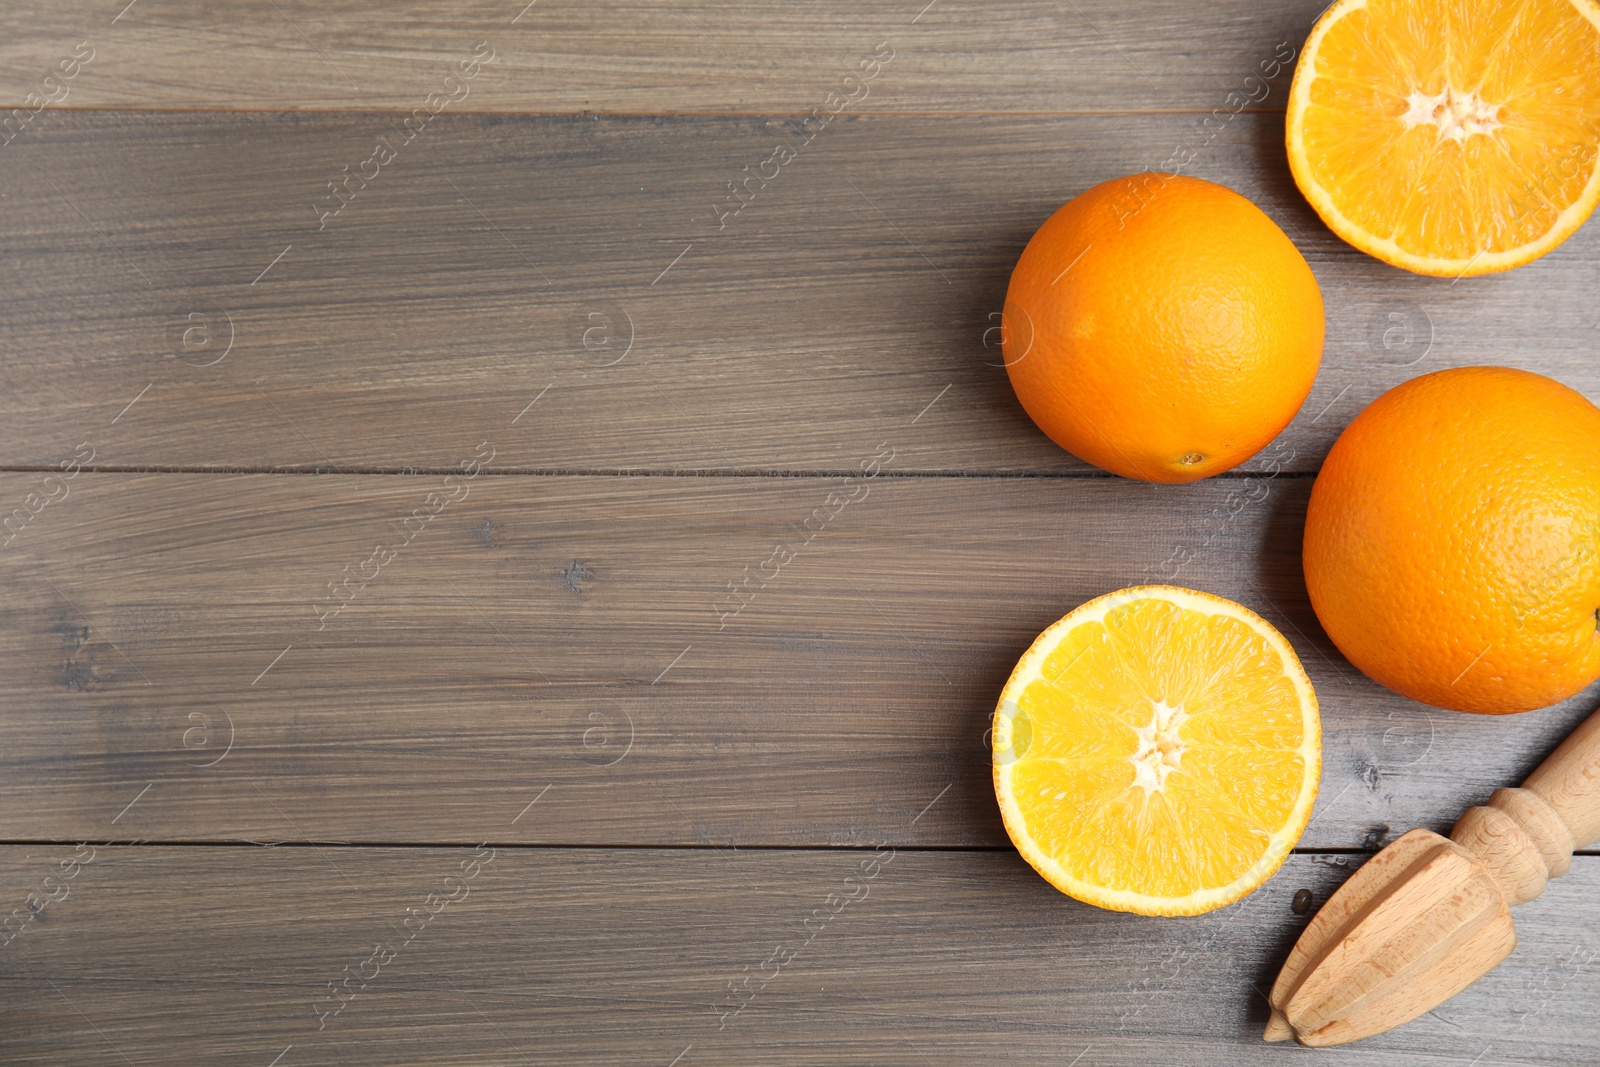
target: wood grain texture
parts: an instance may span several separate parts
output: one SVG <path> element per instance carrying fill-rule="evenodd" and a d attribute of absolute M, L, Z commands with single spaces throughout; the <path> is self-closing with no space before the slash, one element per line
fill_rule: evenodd
<path fill-rule="evenodd" d="M 1440 1006 L 1498 965 L 1516 946 L 1519 937 L 1509 909 L 1540 897 L 1552 876 L 1569 874 L 1574 846 L 1591 844 L 1600 825 L 1600 797 L 1593 784 L 1600 767 L 1600 715 L 1591 715 L 1560 743 L 1519 788 L 1497 788 L 1487 805 L 1470 808 L 1456 823 L 1448 839 L 1424 829 L 1411 830 L 1383 849 L 1331 898 L 1297 942 L 1269 995 L 1273 1012 L 1264 1034 L 1269 1041 L 1296 1040 L 1313 1048 L 1348 1043 L 1392 1029 Z"/>
<path fill-rule="evenodd" d="M 1296 556 L 1309 479 L 1217 480 L 1178 489 L 1107 479 L 599 477 L 479 476 L 425 524 L 413 519 L 440 477 L 79 474 L 0 550 L 2 689 L 10 710 L 0 721 L 0 838 L 43 840 L 101 839 L 115 814 L 153 781 L 138 807 L 156 840 L 638 844 L 1006 844 L 993 799 L 985 732 L 1004 678 L 1038 631 L 1087 598 L 1133 583 L 1173 580 L 1243 601 L 1276 623 L 1296 646 L 1322 698 L 1326 738 L 1323 792 L 1304 845 L 1369 848 L 1416 824 L 1444 831 L 1461 811 L 1526 773 L 1593 704 L 1600 686 L 1558 708 L 1501 719 L 1425 710 L 1363 679 L 1325 641 L 1306 602 Z M 507 828 L 497 808 L 550 787 L 534 817 Z M 4 474 L 0 500 L 47 492 L 37 474 Z"/>
<path fill-rule="evenodd" d="M 1517 932 L 1505 897 L 1490 874 L 1471 852 L 1432 832 L 1418 828 L 1401 836 L 1360 869 L 1329 899 L 1297 941 L 1268 996 L 1274 1010 L 1262 1036 L 1272 1042 L 1294 1039 L 1312 1048 L 1342 1045 L 1389 1031 L 1438 1008 L 1503 962 L 1517 946 Z"/>
<path fill-rule="evenodd" d="M 1600 837 L 1600 716 L 1593 716 L 1577 728 L 1523 783 L 1523 789 L 1536 794 L 1565 825 L 1573 845 L 1585 848 Z"/>
<path fill-rule="evenodd" d="M 1318 686 L 1325 724 L 1324 787 L 1304 846 L 1369 850 L 1413 825 L 1436 828 L 1533 767 L 1600 700 L 1600 686 L 1560 707 L 1499 721 L 1420 709 L 1358 676 L 1316 628 L 1298 572 L 1308 478 L 1342 425 L 1380 391 L 1422 371 L 1483 361 L 1529 367 L 1597 397 L 1594 226 L 1527 269 L 1453 284 L 1392 271 L 1331 237 L 1292 187 L 1281 149 L 1286 64 L 1323 2 L 1020 0 L 594 2 L 68 0 L 0 6 L 0 575 L 0 1063 L 387 1063 L 1268 1065 L 1298 1054 L 1260 1043 L 1267 986 L 1308 917 L 1289 906 L 1303 888 L 1320 904 L 1363 855 L 1298 853 L 1258 894 L 1199 920 L 1146 920 L 1075 905 L 1010 851 L 994 808 L 984 727 L 1009 667 L 1041 628 L 1087 597 L 1137 581 L 1176 581 L 1242 600 L 1286 631 Z M 994 330 L 1009 271 L 1027 238 L 1056 207 L 1096 181 L 1170 165 L 1175 157 L 1259 202 L 1301 246 L 1325 287 L 1331 333 L 1322 375 L 1300 419 L 1240 477 L 1157 488 L 1097 476 L 1037 433 L 1010 395 Z M 1484 983 L 1408 1027 L 1320 1059 L 1360 1065 L 1567 1064 L 1593 1058 L 1596 856 L 1519 911 L 1523 947 Z M 484 40 L 495 50 L 465 86 L 446 81 Z M 339 1012 L 329 982 L 380 970 Z M 875 845 L 901 849 L 864 883 Z"/>
<path fill-rule="evenodd" d="M 497 58 L 462 105 L 490 112 L 796 112 L 815 106 L 881 40 L 896 47 L 892 76 L 875 88 L 866 104 L 879 109 L 1068 111 L 1215 108 L 1285 42 L 1299 46 L 1320 8 L 1316 0 L 1295 0 L 1265 9 L 1246 0 L 1222 0 L 1201 11 L 1178 0 L 989 3 L 982 0 L 830 0 L 799 5 L 701 0 L 655 3 L 571 0 L 437 0 L 402 5 L 305 0 L 240 0 L 205 7 L 171 0 L 11 4 L 0 16 L 0 103 L 19 106 L 58 59 L 84 40 L 95 57 L 67 86 L 66 107 L 410 110 L 434 88 L 456 59 L 484 39 L 493 43 Z"/>
<path fill-rule="evenodd" d="M 9 307 L 0 332 L 0 466 L 50 466 L 89 438 L 102 465 L 181 468 L 448 467 L 458 462 L 463 433 L 494 436 L 507 469 L 851 470 L 862 448 L 892 436 L 901 469 L 1076 473 L 1088 469 L 1036 430 L 1013 398 L 999 355 L 997 320 L 1010 270 L 1030 233 L 1061 203 L 1095 182 L 1158 165 L 1179 145 L 1200 143 L 1194 171 L 1253 195 L 1299 243 L 1321 277 L 1329 309 L 1329 340 L 1319 381 L 1273 460 L 1258 456 L 1247 469 L 1311 470 L 1352 415 L 1386 388 L 1426 370 L 1483 362 L 1528 367 L 1600 398 L 1593 278 L 1600 258 L 1600 229 L 1590 225 L 1541 261 L 1506 275 L 1451 281 L 1410 275 L 1354 252 L 1327 232 L 1295 191 L 1283 158 L 1279 116 L 1238 115 L 1206 144 L 1193 116 L 843 117 L 821 132 L 721 231 L 712 208 L 733 202 L 725 186 L 796 134 L 775 119 L 441 116 L 319 231 L 328 180 L 361 163 L 393 122 L 384 116 L 92 114 L 62 114 L 1 150 L 0 277 Z"/>
<path fill-rule="evenodd" d="M 963 1065 L 986 1062 L 1243 1067 L 1304 1062 L 1308 1052 L 1261 1043 L 1266 986 L 1304 923 L 1290 903 L 1303 887 L 1320 903 L 1361 857 L 1295 857 L 1260 891 L 1231 908 L 1199 918 L 1162 920 L 1101 911 L 1062 897 L 1012 854 L 898 852 L 869 877 L 871 851 L 499 850 L 467 880 L 473 850 L 101 847 L 53 903 L 0 954 L 0 1057 L 10 1064 L 200 1062 L 223 1065 L 395 1064 L 636 1063 L 677 1066 L 766 1064 Z M 1361 1045 L 1316 1056 L 1333 1065 L 1570 1064 L 1586 1062 L 1600 1034 L 1592 1004 L 1600 989 L 1589 900 L 1600 886 L 1600 858 L 1582 857 L 1570 876 L 1518 912 L 1523 942 L 1506 964 L 1436 1013 Z M 0 848 L 0 888 L 18 903 L 74 848 Z M 318 1029 L 332 983 L 349 975 L 347 1002 Z M 744 1009 L 730 1017 L 729 983 L 747 990 Z M 408 908 L 441 910 L 425 924 Z M 509 820 L 516 806 L 500 803 L 494 816 Z"/>

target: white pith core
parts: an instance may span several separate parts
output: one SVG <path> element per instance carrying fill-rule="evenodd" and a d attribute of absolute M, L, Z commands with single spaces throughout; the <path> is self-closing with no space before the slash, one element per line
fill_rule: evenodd
<path fill-rule="evenodd" d="M 1147 726 L 1136 728 L 1139 746 L 1132 759 L 1135 769 L 1134 784 L 1145 790 L 1147 799 L 1151 794 L 1162 791 L 1168 776 L 1180 767 L 1184 748 L 1178 731 L 1189 715 L 1180 707 L 1172 707 L 1163 700 L 1152 703 L 1152 719 Z"/>
<path fill-rule="evenodd" d="M 1407 99 L 1408 111 L 1400 117 L 1408 129 L 1424 123 L 1436 126 L 1440 140 L 1464 141 L 1474 134 L 1491 134 L 1502 125 L 1498 117 L 1500 108 L 1483 100 L 1473 91 L 1461 92 L 1448 85 L 1439 94 L 1430 95 L 1414 90 Z"/>

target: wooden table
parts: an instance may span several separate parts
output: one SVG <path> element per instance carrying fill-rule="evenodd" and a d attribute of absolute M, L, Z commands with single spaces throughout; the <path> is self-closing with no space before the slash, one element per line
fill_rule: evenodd
<path fill-rule="evenodd" d="M 0 151 L 0 641 L 0 907 L 0 1061 L 9 1064 L 1080 1064 L 1569 1064 L 1593 1061 L 1600 1034 L 1600 858 L 1588 855 L 1518 916 L 1522 947 L 1489 979 L 1419 1022 L 1359 1046 L 1316 1055 L 1260 1043 L 1265 987 L 1306 919 L 1291 903 L 1303 887 L 1319 903 L 1373 848 L 1413 825 L 1435 828 L 1529 770 L 1600 696 L 1501 721 L 1430 711 L 1382 690 L 1345 664 L 1316 625 L 1299 575 L 1298 537 L 1313 472 L 1342 425 L 1387 387 L 1430 369 L 1485 362 L 1531 367 L 1600 398 L 1596 226 L 1513 275 L 1447 282 L 1394 271 L 1334 240 L 1294 190 L 1281 149 L 1282 106 L 1294 57 L 1321 0 L 910 0 L 807 3 L 431 0 L 399 6 L 328 0 L 62 0 L 0 7 L 0 95 L 12 110 Z M 1082 907 L 1048 887 L 1010 849 L 992 800 L 985 731 L 999 685 L 1038 630 L 1091 595 L 1152 579 L 1204 588 L 1249 604 L 1291 636 L 1325 710 L 1325 776 L 1314 820 L 1283 872 L 1244 902 L 1197 920 L 1149 920 Z M 996 340 L 1007 273 L 1031 231 L 1060 203 L 1104 178 L 1163 166 L 1180 149 L 1192 172 L 1246 192 L 1297 240 L 1325 286 L 1330 330 L 1321 378 L 1291 429 L 1241 471 L 1184 488 L 1138 484 L 1091 471 L 1036 432 L 1009 392 Z"/>

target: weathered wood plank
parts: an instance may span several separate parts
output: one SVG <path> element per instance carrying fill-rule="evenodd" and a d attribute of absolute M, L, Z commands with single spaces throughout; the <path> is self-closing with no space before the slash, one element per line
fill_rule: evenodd
<path fill-rule="evenodd" d="M 0 217 L 0 283 L 8 297 L 0 337 L 0 465 L 53 465 L 87 438 L 100 464 L 167 467 L 450 467 L 466 438 L 495 437 L 501 465 L 515 469 L 851 469 L 862 448 L 892 437 L 902 470 L 1072 472 L 1086 469 L 1034 429 L 1013 397 L 993 341 L 1009 270 L 1029 234 L 1059 204 L 1094 182 L 1161 164 L 1177 145 L 1200 144 L 1195 172 L 1252 193 L 1298 240 L 1321 276 L 1329 307 L 1329 342 L 1320 379 L 1273 462 L 1312 471 L 1342 424 L 1380 391 L 1429 368 L 1490 362 L 1534 368 L 1600 398 L 1593 282 L 1600 257 L 1600 229 L 1590 225 L 1542 261 L 1503 276 L 1450 281 L 1405 274 L 1352 251 L 1321 227 L 1288 178 L 1276 116 L 1239 115 L 1208 145 L 1193 116 L 846 117 L 824 130 L 721 232 L 712 208 L 733 205 L 725 185 L 796 134 L 767 119 L 533 118 L 443 115 L 319 232 L 328 181 L 394 131 L 385 116 L 66 114 L 0 152 L 8 208 Z"/>
<path fill-rule="evenodd" d="M 820 104 L 875 46 L 886 41 L 895 50 L 892 66 L 861 104 L 879 109 L 1071 111 L 1221 107 L 1230 92 L 1260 93 L 1246 78 L 1266 70 L 1280 89 L 1288 77 L 1272 59 L 1298 47 L 1318 12 L 1315 0 L 1294 0 L 1265 10 L 1244 0 L 1225 0 L 1202 9 L 1174 0 L 988 3 L 981 0 L 839 0 L 801 5 L 695 0 L 666 4 L 572 0 L 434 0 L 402 6 L 307 0 L 239 0 L 214 8 L 169 0 L 138 0 L 133 4 L 59 0 L 48 5 L 14 5 L 0 15 L 0 104 L 20 107 L 32 92 L 68 107 L 99 107 L 410 110 L 439 88 L 443 76 L 480 41 L 492 42 L 496 59 L 471 85 L 460 107 L 493 112 L 796 112 Z M 58 86 L 40 82 L 81 41 L 94 51 L 86 68 Z"/>
<path fill-rule="evenodd" d="M 1310 888 L 1319 904 L 1361 857 L 1294 857 L 1272 882 L 1240 904 L 1198 919 L 1159 920 L 1100 911 L 1063 898 L 1010 853 L 874 851 L 496 850 L 473 865 L 473 849 L 99 848 L 2 953 L 0 1055 L 9 1064 L 103 1063 L 314 1064 L 788 1064 L 967 1065 L 972 1063 L 1258 1065 L 1287 1063 L 1307 1054 L 1261 1043 L 1265 988 L 1305 920 L 1290 908 L 1297 889 Z M 1590 964 L 1600 949 L 1589 903 L 1600 883 L 1600 858 L 1578 857 L 1571 873 L 1516 913 L 1522 944 L 1502 967 L 1438 1011 L 1392 1033 L 1316 1057 L 1333 1064 L 1587 1063 L 1600 1036 L 1600 978 Z M 0 848 L 0 899 L 19 904 L 75 853 L 72 846 Z M 516 813 L 516 797 L 501 797 L 491 816 L 503 824 Z"/>
<path fill-rule="evenodd" d="M 70 481 L 0 474 L 0 500 L 58 497 L 26 523 L 12 514 L 0 560 L 1 606 L 0 839 L 69 840 L 103 837 L 132 800 L 156 840 L 706 844 L 1006 843 L 994 805 L 984 736 L 997 694 L 1017 657 L 1045 625 L 1088 597 L 1140 581 L 1176 581 L 1242 600 L 1276 622 L 1297 646 L 1324 702 L 1327 747 L 1323 799 L 1304 844 L 1353 848 L 1421 824 L 1446 829 L 1462 809 L 1523 776 L 1600 697 L 1600 688 L 1559 708 L 1500 720 L 1423 710 L 1357 675 L 1325 641 L 1307 605 L 1297 560 L 1308 478 L 1218 480 L 1182 489 L 1107 479 L 585 477 L 181 475 L 79 473 Z M 495 811 L 538 795 L 538 814 L 508 828 Z M 891 444 L 862 446 L 861 461 L 896 467 Z"/>

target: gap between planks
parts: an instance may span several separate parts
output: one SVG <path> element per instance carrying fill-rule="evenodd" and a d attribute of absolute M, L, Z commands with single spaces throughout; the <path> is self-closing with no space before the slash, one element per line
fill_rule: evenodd
<path fill-rule="evenodd" d="M 466 117 L 672 119 L 748 119 L 793 120 L 799 112 L 792 110 L 627 110 L 603 109 L 551 110 L 451 109 L 450 115 Z M 411 111 L 402 107 L 263 107 L 54 105 L 49 108 L 52 112 L 95 114 L 315 115 L 319 116 L 408 116 Z M 1008 117 L 1031 118 L 1178 116 L 1209 116 L 1215 108 L 1171 108 L 1091 109 L 944 109 L 934 110 L 900 109 L 860 110 L 853 117 L 919 118 Z M 1285 108 L 1244 108 L 1232 115 L 1285 115 Z"/>
<path fill-rule="evenodd" d="M 0 848 L 22 847 L 33 848 L 86 844 L 107 848 L 250 849 L 440 850 L 475 847 L 472 842 L 458 841 L 402 842 L 390 841 L 372 842 L 289 840 L 278 842 L 256 842 L 231 839 L 150 839 L 135 843 L 123 840 L 87 841 L 21 838 L 0 840 Z M 724 844 L 693 842 L 641 843 L 543 843 L 487 840 L 480 843 L 498 849 L 522 851 L 642 851 L 717 852 L 726 851 L 772 853 L 815 852 L 860 852 L 880 847 L 872 844 Z M 894 845 L 896 853 L 1003 853 L 1016 851 L 1012 845 L 929 845 Z M 1302 856 L 1374 856 L 1380 850 L 1355 847 L 1295 847 L 1290 854 Z M 1600 848 L 1575 848 L 1573 856 L 1600 856 Z"/>
<path fill-rule="evenodd" d="M 483 468 L 478 474 L 497 477 L 740 478 L 808 479 L 852 477 L 859 473 L 856 469 L 690 468 L 660 469 L 628 468 L 535 468 Z M 99 474 L 244 475 L 314 475 L 428 477 L 448 476 L 459 471 L 453 467 L 331 467 L 226 466 L 210 467 L 151 465 L 96 465 L 79 468 L 85 472 Z M 945 479 L 1067 479 L 1108 480 L 1119 476 L 1097 469 L 1061 470 L 961 470 L 957 469 L 901 470 L 883 469 L 876 477 L 894 480 Z M 1238 480 L 1315 477 L 1315 471 L 1233 470 L 1218 473 L 1209 479 Z M 55 473 L 59 467 L 51 465 L 0 465 L 0 473 Z"/>

